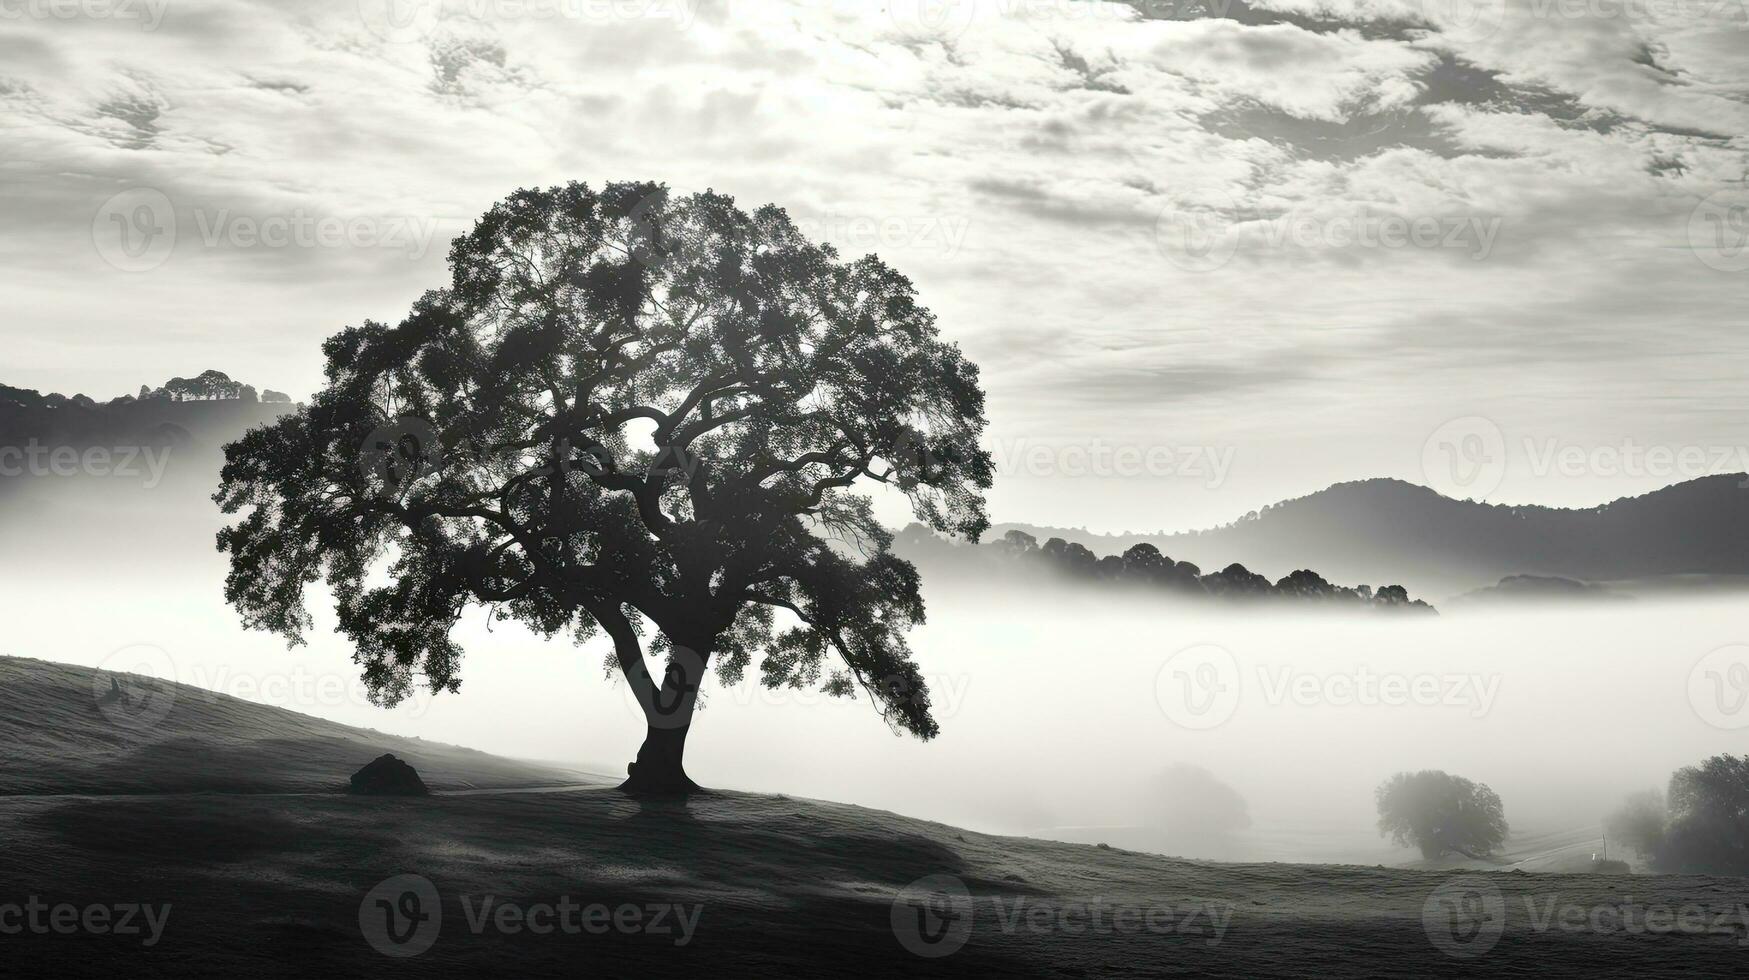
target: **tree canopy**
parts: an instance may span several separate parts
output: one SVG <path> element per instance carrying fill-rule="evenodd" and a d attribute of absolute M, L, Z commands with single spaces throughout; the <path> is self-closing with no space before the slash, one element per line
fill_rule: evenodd
<path fill-rule="evenodd" d="M 1488 786 L 1438 770 L 1427 770 L 1398 773 L 1379 786 L 1375 794 L 1381 835 L 1389 836 L 1397 845 L 1417 847 L 1426 858 L 1438 858 L 1454 853 L 1477 859 L 1493 852 L 1506 840 L 1508 828 L 1500 798 Z"/>
<path fill-rule="evenodd" d="M 366 321 L 326 341 L 326 385 L 307 406 L 229 446 L 218 502 L 239 520 L 218 536 L 232 563 L 225 594 L 247 623 L 299 642 L 310 625 L 305 586 L 325 581 L 370 691 L 386 704 L 405 697 L 420 674 L 435 690 L 457 690 L 463 653 L 451 631 L 469 605 L 578 642 L 604 631 L 651 724 L 640 768 L 659 729 L 684 735 L 702 669 L 732 684 L 755 662 L 766 687 L 818 685 L 836 696 L 866 691 L 893 727 L 928 739 L 939 731 L 904 634 L 925 616 L 916 569 L 890 552 L 891 535 L 858 488 L 883 486 L 904 495 L 920 523 L 974 540 L 988 525 L 982 492 L 992 484 L 991 457 L 977 446 L 986 421 L 977 370 L 939 331 L 908 279 L 873 255 L 851 260 L 805 238 L 775 205 L 748 214 L 714 191 L 676 198 L 658 184 L 571 185 L 517 192 L 491 209 L 450 250 L 451 285 L 425 294 L 398 325 Z M 675 743 L 662 750 L 663 785 L 686 786 Z M 644 667 L 643 638 L 670 663 L 659 689 Z"/>

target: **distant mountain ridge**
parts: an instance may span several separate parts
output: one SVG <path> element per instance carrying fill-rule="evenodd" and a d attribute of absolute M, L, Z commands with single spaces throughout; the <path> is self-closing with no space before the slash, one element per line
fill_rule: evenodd
<path fill-rule="evenodd" d="M 1744 473 L 1703 477 L 1585 509 L 1482 503 L 1448 498 L 1428 488 L 1400 480 L 1376 479 L 1339 483 L 1312 494 L 1272 505 L 1231 524 L 1202 531 L 1170 534 L 1101 535 L 1082 530 L 1009 523 L 994 525 L 984 540 L 997 541 L 1009 530 L 1021 530 L 1044 540 L 1056 536 L 1102 553 L 1120 552 L 1137 543 L 1151 543 L 1168 556 L 1210 568 L 1237 562 L 1273 578 L 1299 568 L 1314 568 L 1336 582 L 1400 583 L 1415 593 L 1437 598 L 1488 586 L 1512 575 L 1554 576 L 1587 582 L 1683 575 L 1749 575 L 1749 490 Z"/>
<path fill-rule="evenodd" d="M 222 447 L 255 426 L 270 422 L 297 407 L 287 395 L 267 389 L 262 393 L 213 369 L 191 378 L 175 378 L 155 389 L 142 384 L 139 396 L 126 395 L 101 403 L 79 393 L 72 396 L 0 385 L 0 488 L 32 482 L 28 477 L 45 477 L 34 482 L 49 487 L 64 486 L 63 475 L 146 474 L 145 461 L 162 462 L 171 476 L 210 480 L 222 460 Z"/>

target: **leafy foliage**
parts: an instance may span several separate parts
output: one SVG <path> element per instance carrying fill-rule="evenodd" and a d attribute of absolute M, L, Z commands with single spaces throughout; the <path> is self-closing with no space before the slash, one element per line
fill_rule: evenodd
<path fill-rule="evenodd" d="M 1606 832 L 1645 857 L 1655 872 L 1749 875 L 1749 756 L 1722 754 L 1673 772 L 1665 797 L 1654 791 L 1631 795 L 1621 808 L 1605 821 Z"/>
<path fill-rule="evenodd" d="M 1426 858 L 1436 858 L 1455 853 L 1474 858 L 1490 854 L 1506 841 L 1508 828 L 1500 798 L 1485 785 L 1437 770 L 1425 770 L 1413 773 L 1398 773 L 1379 786 L 1375 794 L 1381 835 L 1388 836 L 1399 846 L 1416 846 Z"/>
<path fill-rule="evenodd" d="M 1366 584 L 1352 588 L 1331 584 L 1315 571 L 1300 569 L 1274 582 L 1236 562 L 1218 571 L 1204 574 L 1195 563 L 1174 560 L 1149 542 L 1135 544 L 1119 555 L 1099 556 L 1081 544 L 1053 536 L 1040 546 L 1035 535 L 1014 528 L 983 550 L 1005 566 L 1043 569 L 1068 580 L 1137 586 L 1156 593 L 1243 600 L 1280 599 L 1323 602 L 1388 609 L 1432 611 L 1432 607 L 1422 600 L 1411 600 L 1403 586 L 1383 586 L 1376 593 Z"/>
<path fill-rule="evenodd" d="M 646 623 L 656 626 L 655 652 L 683 647 L 712 658 L 721 680 L 737 681 L 756 658 L 764 685 L 818 685 L 837 695 L 866 690 L 894 726 L 926 738 L 938 731 L 904 634 L 925 616 L 916 569 L 890 552 L 891 536 L 854 486 L 884 485 L 906 496 L 918 520 L 939 531 L 975 539 L 988 525 L 982 493 L 992 482 L 990 458 L 976 446 L 986 420 L 977 369 L 939 335 L 909 280 L 873 256 L 850 261 L 802 236 L 779 207 L 747 214 L 716 192 L 675 198 L 657 184 L 572 185 L 517 192 L 487 212 L 450 252 L 451 286 L 427 293 L 398 326 L 366 321 L 325 342 L 327 385 L 307 407 L 230 445 L 218 502 L 239 520 L 218 536 L 232 563 L 225 594 L 247 623 L 299 642 L 310 625 L 305 586 L 325 581 L 374 697 L 392 704 L 422 675 L 434 689 L 457 690 L 463 653 L 450 632 L 467 607 L 480 604 L 549 636 L 609 634 L 620 669 L 637 685 Z"/>

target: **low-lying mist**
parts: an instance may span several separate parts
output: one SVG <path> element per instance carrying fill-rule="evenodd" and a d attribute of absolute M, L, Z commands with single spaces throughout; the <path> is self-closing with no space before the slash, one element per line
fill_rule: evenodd
<path fill-rule="evenodd" d="M 1705 703 L 1714 682 L 1730 697 L 1729 672 L 1690 683 L 1708 651 L 1743 641 L 1742 598 L 1720 597 L 1420 616 L 1176 603 L 1068 590 L 957 585 L 930 588 L 930 622 L 912 636 L 943 733 L 930 744 L 890 733 L 866 700 L 831 700 L 816 692 L 764 691 L 753 678 L 730 690 L 711 679 L 688 745 L 688 771 L 706 785 L 852 802 L 997 832 L 1086 840 L 1208 858 L 1402 862 L 1416 856 L 1382 841 L 1374 828 L 1373 788 L 1396 771 L 1440 768 L 1492 786 L 1521 834 L 1589 827 L 1630 790 L 1663 786 L 1674 768 L 1738 746 L 1727 715 Z M 623 686 L 603 673 L 604 646 L 575 647 L 472 615 L 459 628 L 468 653 L 461 692 L 384 709 L 370 705 L 320 598 L 310 645 L 288 653 L 280 639 L 243 630 L 221 596 L 225 565 L 211 541 L 222 520 L 212 508 L 164 507 L 154 490 L 71 485 L 9 501 L 1 531 L 0 614 L 9 626 L 0 653 L 108 667 L 116 650 L 158 647 L 178 681 L 365 727 L 619 774 L 636 751 L 644 723 Z"/>

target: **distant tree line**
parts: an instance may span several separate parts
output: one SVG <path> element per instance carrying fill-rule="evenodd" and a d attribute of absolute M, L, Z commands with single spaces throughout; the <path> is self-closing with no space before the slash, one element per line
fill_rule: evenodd
<path fill-rule="evenodd" d="M 1682 767 L 1671 776 L 1666 795 L 1652 789 L 1632 796 L 1603 823 L 1608 838 L 1637 852 L 1655 873 L 1749 875 L 1749 757 L 1720 754 L 1694 766 Z"/>
<path fill-rule="evenodd" d="M 1349 605 L 1434 611 L 1425 601 L 1412 599 L 1401 585 L 1348 587 L 1332 584 L 1311 569 L 1299 569 L 1274 582 L 1236 562 L 1216 572 L 1205 573 L 1192 562 L 1174 560 L 1150 543 L 1138 543 L 1119 555 L 1100 556 L 1081 544 L 1053 536 L 1040 546 L 1035 536 L 1019 530 L 1011 530 L 991 548 L 1009 562 L 1045 569 L 1072 580 L 1131 584 L 1168 594 L 1245 599 L 1296 599 Z"/>
<path fill-rule="evenodd" d="M 208 370 L 192 378 L 176 377 L 157 389 L 143 384 L 136 395 L 124 395 L 102 404 L 83 394 L 68 396 L 53 392 L 44 394 L 36 390 L 0 385 L 0 407 L 14 407 L 30 409 L 53 409 L 67 407 L 90 409 L 121 406 L 151 400 L 186 401 L 239 401 L 247 403 L 292 404 L 290 395 L 270 389 L 259 392 L 253 386 L 236 381 L 223 372 Z"/>

